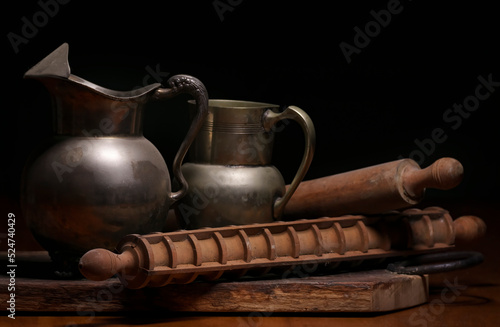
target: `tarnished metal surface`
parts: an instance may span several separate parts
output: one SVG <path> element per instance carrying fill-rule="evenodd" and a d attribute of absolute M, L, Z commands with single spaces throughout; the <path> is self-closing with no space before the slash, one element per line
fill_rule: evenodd
<path fill-rule="evenodd" d="M 270 222 L 281 217 L 284 207 L 309 168 L 313 156 L 315 144 L 315 128 L 309 116 L 301 109 L 291 105 L 282 112 L 275 112 L 278 106 L 263 103 L 227 100 L 210 100 L 208 114 L 202 129 L 196 138 L 190 153 L 190 162 L 183 165 L 183 172 L 190 186 L 190 190 L 177 206 L 177 214 L 183 225 L 189 228 Z M 294 179 L 287 191 L 281 174 L 271 163 L 273 144 L 276 124 L 281 120 L 295 120 L 302 128 L 305 138 L 305 147 L 302 161 Z"/>
<path fill-rule="evenodd" d="M 192 76 L 176 75 L 168 80 L 169 88 L 161 88 L 161 84 L 153 84 L 140 89 L 127 92 L 108 90 L 71 74 L 68 62 L 68 45 L 64 44 L 26 73 L 24 77 L 40 80 L 51 94 L 54 109 L 55 135 L 26 163 L 22 186 L 22 207 L 29 226 L 36 239 L 56 258 L 62 253 L 81 254 L 90 249 L 97 247 L 113 249 L 122 237 L 131 233 L 146 233 L 161 230 L 165 223 L 167 210 L 173 202 L 182 196 L 186 189 L 180 168 L 183 159 L 202 123 L 207 112 L 208 96 L 202 83 Z M 169 98 L 182 93 L 189 93 L 196 99 L 197 114 L 185 139 L 178 152 L 173 165 L 173 173 L 182 184 L 179 192 L 171 193 L 169 172 L 161 154 L 142 134 L 142 113 L 145 104 L 154 98 Z"/>

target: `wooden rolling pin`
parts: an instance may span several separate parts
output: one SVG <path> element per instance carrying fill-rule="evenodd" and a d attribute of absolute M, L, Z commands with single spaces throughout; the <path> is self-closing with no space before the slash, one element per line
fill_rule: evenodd
<path fill-rule="evenodd" d="M 145 287 L 159 287 L 172 283 L 191 283 L 199 276 L 209 280 L 216 280 L 226 273 L 242 276 L 248 271 L 257 271 L 263 274 L 273 267 L 288 268 L 298 265 L 367 260 L 449 250 L 453 247 L 455 240 L 471 240 L 483 236 L 487 227 L 481 219 L 473 216 L 464 216 L 454 221 L 447 211 L 441 208 L 433 207 L 424 210 L 412 209 L 401 214 L 373 217 L 368 218 L 360 215 L 313 219 L 288 222 L 279 221 L 274 223 L 233 226 L 141 235 L 128 235 L 117 245 L 117 254 L 104 249 L 95 249 L 88 252 L 80 259 L 79 268 L 84 277 L 93 280 L 104 280 L 117 274 L 126 287 L 135 289 Z"/>
<path fill-rule="evenodd" d="M 410 159 L 404 159 L 364 168 L 339 174 L 302 182 L 298 187 L 285 208 L 283 219 L 287 220 L 303 218 L 312 218 L 337 216 L 347 214 L 376 214 L 408 207 L 418 203 L 423 199 L 425 188 L 433 188 L 443 190 L 447 190 L 456 186 L 461 182 L 463 175 L 463 167 L 460 162 L 452 158 L 441 158 L 428 167 L 423 169 L 414 161 Z"/>

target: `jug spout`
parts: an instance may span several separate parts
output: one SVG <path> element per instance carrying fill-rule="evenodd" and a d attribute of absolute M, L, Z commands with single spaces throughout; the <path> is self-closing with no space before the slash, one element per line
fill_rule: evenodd
<path fill-rule="evenodd" d="M 141 88 L 129 91 L 118 91 L 105 88 L 85 80 L 75 75 L 71 74 L 68 57 L 69 53 L 69 44 L 64 43 L 42 60 L 30 69 L 24 74 L 24 78 L 29 78 L 42 80 L 63 79 L 67 80 L 70 82 L 84 86 L 96 92 L 100 93 L 104 96 L 113 97 L 119 99 L 123 99 L 136 98 L 152 92 L 161 86 L 161 83 L 156 83 L 145 86 Z"/>
<path fill-rule="evenodd" d="M 71 74 L 68 60 L 69 46 L 67 43 L 64 43 L 42 60 L 26 72 L 24 76 L 26 78 L 57 77 L 68 79 Z"/>
<path fill-rule="evenodd" d="M 158 82 L 141 88 L 129 91 L 118 91 L 105 88 L 72 74 L 68 59 L 69 45 L 64 43 L 41 61 L 26 72 L 24 78 L 36 79 L 43 83 L 51 95 L 56 118 L 55 129 L 56 134 L 79 136 L 124 135 L 142 135 L 142 106 L 154 95 L 154 91 L 162 86 Z M 92 131 L 98 131 L 99 133 L 90 133 L 88 128 Z"/>

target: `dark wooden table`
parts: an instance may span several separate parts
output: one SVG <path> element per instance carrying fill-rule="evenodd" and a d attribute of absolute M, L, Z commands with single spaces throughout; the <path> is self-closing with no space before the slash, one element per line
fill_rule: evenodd
<path fill-rule="evenodd" d="M 437 203 L 450 211 L 454 218 L 467 214 L 474 214 L 484 219 L 488 227 L 487 235 L 479 240 L 466 244 L 457 244 L 457 250 L 473 250 L 483 252 L 486 261 L 478 266 L 462 270 L 430 275 L 429 280 L 429 297 L 426 303 L 409 308 L 389 311 L 371 313 L 361 312 L 282 312 L 273 310 L 261 311 L 204 313 L 200 312 L 175 312 L 158 309 L 133 312 L 107 311 L 102 308 L 107 302 L 106 295 L 110 292 L 101 292 L 100 298 L 89 296 L 87 300 L 94 304 L 95 310 L 66 311 L 46 309 L 57 305 L 57 298 L 54 303 L 34 304 L 45 308 L 44 310 L 17 311 L 15 320 L 6 317 L 9 312 L 3 311 L 0 321 L 0 326 L 160 326 L 192 326 L 196 324 L 206 326 L 366 326 L 497 326 L 500 319 L 500 265 L 499 261 L 500 239 L 497 235 L 500 227 L 498 220 L 500 211 L 494 204 L 463 201 L 459 203 Z M 16 221 L 16 251 L 41 250 L 31 238 L 20 221 Z M 1 207 L 11 208 L 14 213 L 21 213 L 14 202 L 4 202 Z M 7 292 L 7 285 L 1 285 L 0 295 Z M 5 227 L 1 225 L 0 236 L 5 234 Z M 3 238 L 0 250 L 6 250 Z"/>

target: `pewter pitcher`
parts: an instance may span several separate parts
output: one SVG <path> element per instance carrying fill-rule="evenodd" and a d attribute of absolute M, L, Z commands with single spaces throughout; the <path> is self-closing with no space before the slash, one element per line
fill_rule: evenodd
<path fill-rule="evenodd" d="M 165 224 L 168 208 L 185 194 L 187 187 L 180 168 L 184 157 L 196 134 L 200 129 L 207 111 L 208 97 L 203 84 L 195 78 L 187 75 L 176 75 L 168 80 L 169 88 L 162 88 L 160 84 L 154 84 L 128 92 L 114 91 L 98 86 L 71 74 L 68 62 L 68 45 L 64 44 L 26 73 L 25 77 L 39 80 L 45 85 L 51 96 L 54 110 L 55 135 L 42 146 L 41 150 L 34 154 L 26 165 L 23 175 L 21 200 L 25 218 L 34 236 L 43 247 L 48 250 L 54 260 L 64 262 L 78 259 L 80 255 L 93 248 L 113 249 L 123 236 L 134 233 L 141 234 L 161 231 Z M 170 98 L 182 93 L 188 93 L 195 98 L 197 113 L 173 163 L 173 174 L 180 185 L 180 191 L 172 192 L 169 172 L 161 153 L 142 134 L 143 106 L 151 100 Z"/>
<path fill-rule="evenodd" d="M 189 228 L 196 228 L 271 222 L 280 218 L 286 204 L 305 175 L 313 158 L 315 142 L 315 129 L 310 117 L 300 108 L 291 106 L 279 113 L 278 106 L 264 103 L 227 100 L 209 100 L 209 111 L 202 129 L 197 136 L 190 150 L 190 160 L 182 166 L 182 171 L 190 187 L 185 197 L 175 205 L 176 214 L 182 226 Z M 275 125 L 279 120 L 294 120 L 301 126 L 305 137 L 305 148 L 300 166 L 289 188 L 285 192 L 285 183 L 281 174 L 271 163 Z"/>

